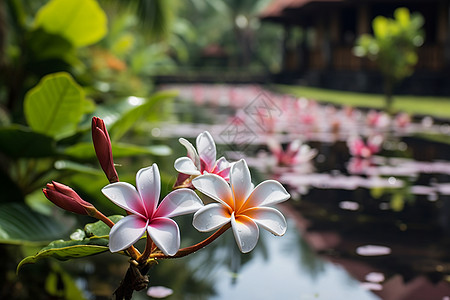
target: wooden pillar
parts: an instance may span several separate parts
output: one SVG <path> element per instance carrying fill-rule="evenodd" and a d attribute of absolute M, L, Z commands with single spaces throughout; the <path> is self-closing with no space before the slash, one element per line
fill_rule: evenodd
<path fill-rule="evenodd" d="M 356 32 L 358 37 L 362 34 L 371 32 L 370 31 L 371 25 L 371 21 L 369 15 L 369 7 L 368 3 L 362 3 L 358 5 L 357 10 L 357 32 Z"/>
<path fill-rule="evenodd" d="M 443 47 L 444 51 L 442 59 L 444 62 L 444 68 L 450 68 L 450 9 L 449 4 L 446 0 L 445 2 L 439 2 L 437 16 L 438 17 L 436 30 L 437 30 L 436 36 L 437 42 L 437 47 Z"/>

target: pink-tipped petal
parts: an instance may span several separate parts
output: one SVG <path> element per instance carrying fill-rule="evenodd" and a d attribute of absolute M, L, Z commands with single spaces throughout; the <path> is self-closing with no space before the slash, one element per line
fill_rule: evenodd
<path fill-rule="evenodd" d="M 199 155 L 198 155 L 196 150 L 192 144 L 187 140 L 183 138 L 180 138 L 179 141 L 186 149 L 187 151 L 187 157 L 191 159 L 194 164 L 197 168 L 200 168 L 200 164 Z"/>
<path fill-rule="evenodd" d="M 215 164 L 214 171 L 217 171 L 214 173 L 220 172 L 220 171 L 231 167 L 231 166 L 230 162 L 227 161 L 225 157 L 222 157 L 218 159 Z"/>
<path fill-rule="evenodd" d="M 138 191 L 142 199 L 145 208 L 147 212 L 147 217 L 151 217 L 154 213 L 158 204 L 160 193 L 160 175 L 158 167 L 155 163 L 152 166 L 145 168 L 139 170 L 136 176 L 136 182 Z"/>
<path fill-rule="evenodd" d="M 233 193 L 235 204 L 235 210 L 239 209 L 243 204 L 246 200 L 250 194 L 252 190 L 252 186 L 250 173 L 247 165 L 245 160 L 241 159 L 232 166 L 230 172 L 230 182 Z"/>
<path fill-rule="evenodd" d="M 213 168 L 215 164 L 216 160 L 216 147 L 213 139 L 209 132 L 205 131 L 197 136 L 196 142 L 197 146 L 197 149 L 200 160 L 204 162 L 206 166 L 207 172 L 210 172 Z"/>
<path fill-rule="evenodd" d="M 197 190 L 218 202 L 231 208 L 229 209 L 234 208 L 232 195 L 230 187 L 226 181 L 221 177 L 217 175 L 213 174 L 204 174 L 204 175 L 197 177 L 191 181 L 193 185 Z"/>
<path fill-rule="evenodd" d="M 200 209 L 194 214 L 193 221 L 193 226 L 199 231 L 203 232 L 207 232 L 218 229 L 230 221 L 230 215 L 228 209 L 222 205 L 218 203 L 213 203 L 207 205 Z"/>
<path fill-rule="evenodd" d="M 242 253 L 247 253 L 254 249 L 257 243 L 259 236 L 259 229 L 256 223 L 251 219 L 245 216 L 241 215 L 236 218 L 235 219 L 234 212 L 231 217 L 231 224 L 234 236 L 236 241 L 239 248 Z"/>
<path fill-rule="evenodd" d="M 139 216 L 135 215 L 129 215 L 122 219 L 113 226 L 110 232 L 109 237 L 109 247 L 111 252 L 117 252 L 125 249 L 129 247 L 135 243 L 141 238 L 145 231 L 147 227 L 148 221 Z"/>
<path fill-rule="evenodd" d="M 142 200 L 141 200 L 139 195 L 134 186 L 128 183 L 124 182 L 116 182 L 106 186 L 102 189 L 102 193 L 107 197 L 114 203 L 120 207 L 134 214 L 138 215 L 145 216 L 146 212 L 143 206 Z"/>
<path fill-rule="evenodd" d="M 156 218 L 151 220 L 151 221 L 147 228 L 147 231 L 150 236 L 152 240 L 161 251 L 166 255 L 172 256 L 178 252 L 180 245 L 180 233 L 179 228 L 176 222 L 170 219 L 166 218 Z"/>
<path fill-rule="evenodd" d="M 281 236 L 285 234 L 287 228 L 287 224 L 285 219 L 282 213 L 274 208 L 266 207 L 262 207 L 260 208 L 256 208 L 250 209 L 242 213 L 250 218 L 257 224 L 270 232 L 275 235 Z"/>
<path fill-rule="evenodd" d="M 175 160 L 174 164 L 174 168 L 179 172 L 183 174 L 194 175 L 199 175 L 201 174 L 199 170 L 194 164 L 190 158 L 186 157 L 182 157 Z"/>
<path fill-rule="evenodd" d="M 286 190 L 278 181 L 272 180 L 268 180 L 261 183 L 257 186 L 250 195 L 245 203 L 245 208 L 249 208 L 256 207 L 273 205 L 287 200 L 290 198 L 290 194 Z"/>
<path fill-rule="evenodd" d="M 201 200 L 193 190 L 185 188 L 180 188 L 168 194 L 161 202 L 154 215 L 155 218 L 160 217 L 165 217 L 169 218 L 181 215 L 192 213 L 203 207 L 203 204 Z"/>

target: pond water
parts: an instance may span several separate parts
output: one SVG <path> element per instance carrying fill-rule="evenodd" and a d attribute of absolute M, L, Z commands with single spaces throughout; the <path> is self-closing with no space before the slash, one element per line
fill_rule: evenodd
<path fill-rule="evenodd" d="M 155 284 L 172 288 L 174 299 L 227 299 L 450 299 L 450 238 L 450 145 L 429 139 L 449 141 L 450 126 L 443 120 L 434 120 L 425 116 L 411 118 L 404 113 L 393 117 L 377 112 L 322 105 L 310 100 L 275 94 L 256 86 L 198 85 L 176 85 L 163 88 L 180 90 L 179 99 L 172 105 L 177 118 L 152 129 L 154 138 L 174 139 L 184 137 L 193 140 L 201 131 L 209 130 L 219 147 L 219 152 L 231 161 L 246 158 L 256 183 L 269 178 L 275 178 L 284 184 L 292 195 L 292 199 L 279 207 L 288 219 L 289 229 L 284 237 L 275 237 L 265 232 L 252 254 L 240 255 L 231 236 L 192 256 L 188 260 L 166 261 L 150 272 Z M 294 139 L 308 145 L 304 157 L 289 157 L 289 145 Z M 183 275 L 175 276 L 167 270 L 183 270 Z M 367 149 L 354 146 L 358 138 Z M 282 160 L 275 154 L 285 153 Z"/>

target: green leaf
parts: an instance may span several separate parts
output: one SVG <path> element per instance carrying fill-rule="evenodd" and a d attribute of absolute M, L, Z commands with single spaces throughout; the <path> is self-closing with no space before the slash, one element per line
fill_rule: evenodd
<path fill-rule="evenodd" d="M 74 46 L 79 47 L 86 46 L 97 42 L 103 38 L 107 32 L 107 18 L 105 13 L 95 0 L 51 0 L 38 11 L 35 21 L 35 27 L 43 27 L 48 33 L 58 34 L 70 41 Z"/>
<path fill-rule="evenodd" d="M 171 154 L 171 148 L 165 145 L 155 145 L 144 147 L 136 145 L 121 143 L 112 143 L 112 149 L 114 158 L 134 156 L 141 155 L 146 155 L 165 156 Z M 77 159 L 90 160 L 96 157 L 94 149 L 92 143 L 79 143 L 73 146 L 72 146 L 65 149 L 64 154 Z"/>
<path fill-rule="evenodd" d="M 81 173 L 87 174 L 98 175 L 102 174 L 102 171 L 98 169 L 81 164 L 76 162 L 65 160 L 59 160 L 55 162 L 55 169 L 60 170 L 68 170 Z"/>
<path fill-rule="evenodd" d="M 84 239 L 80 241 L 75 240 L 67 241 L 60 240 L 51 242 L 49 245 L 43 248 L 35 255 L 26 257 L 18 264 L 17 269 L 17 273 L 26 264 L 34 263 L 41 259 L 51 257 L 62 261 L 71 259 L 76 258 L 80 258 L 90 256 L 104 252 L 109 251 L 108 244 L 108 239 L 100 238 L 91 238 L 87 239 Z"/>
<path fill-rule="evenodd" d="M 101 221 L 96 221 L 98 222 L 86 224 L 84 230 L 86 234 L 86 236 L 91 237 L 106 237 L 109 235 L 110 229 L 106 224 Z M 116 223 L 124 217 L 125 216 L 119 215 L 112 215 L 114 216 L 109 216 L 108 218 L 115 223 Z"/>
<path fill-rule="evenodd" d="M 52 138 L 42 134 L 34 132 L 27 128 L 19 125 L 12 125 L 12 126 L 0 128 L 0 151 L 12 158 L 27 158 L 46 157 L 54 155 L 55 151 L 55 142 Z"/>
<path fill-rule="evenodd" d="M 83 115 L 84 109 L 83 105 L 84 93 L 82 89 L 73 79 L 68 73 L 61 72 L 48 75 L 42 78 L 39 84 L 29 91 L 25 96 L 24 109 L 27 122 L 34 131 L 51 136 L 51 137 L 60 138 L 68 136 L 76 132 L 77 125 L 80 121 Z"/>
<path fill-rule="evenodd" d="M 44 215 L 36 212 L 32 210 L 23 204 L 11 203 L 0 205 L 0 243 L 8 244 L 25 245 L 43 244 L 67 233 L 69 229 L 68 226 Z"/>
<path fill-rule="evenodd" d="M 163 91 L 154 94 L 141 105 L 136 105 L 135 107 L 124 114 L 114 123 L 110 129 L 110 135 L 112 140 L 116 141 L 122 137 L 125 133 L 133 127 L 133 125 L 149 115 L 156 110 L 155 108 L 160 101 L 171 99 L 175 97 L 178 93 L 171 91 Z"/>
<path fill-rule="evenodd" d="M 39 260 L 45 258 L 52 257 L 59 260 L 67 260 L 75 258 L 80 258 L 97 254 L 108 251 L 109 250 L 108 245 L 109 240 L 108 237 L 110 229 L 108 226 L 101 221 L 85 225 L 85 230 L 78 229 L 70 235 L 72 239 L 68 241 L 58 240 L 52 242 L 42 249 L 35 255 L 24 258 L 17 267 L 17 273 L 21 269 L 23 265 L 34 263 Z M 109 217 L 114 222 L 118 221 L 124 216 L 118 215 L 114 215 Z"/>

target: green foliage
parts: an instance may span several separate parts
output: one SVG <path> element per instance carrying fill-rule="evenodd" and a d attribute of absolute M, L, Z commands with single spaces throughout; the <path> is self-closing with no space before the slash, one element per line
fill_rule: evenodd
<path fill-rule="evenodd" d="M 52 138 L 40 133 L 35 132 L 26 127 L 18 125 L 13 125 L 8 127 L 0 127 L 0 151 L 11 158 L 34 158 L 51 156 L 55 154 L 55 142 Z"/>
<path fill-rule="evenodd" d="M 90 256 L 104 252 L 109 251 L 108 244 L 109 239 L 108 238 L 110 228 L 100 221 L 86 225 L 84 230 L 79 229 L 72 234 L 70 238 L 76 238 L 68 241 L 58 240 L 52 242 L 42 249 L 35 255 L 24 258 L 17 267 L 17 273 L 26 264 L 34 263 L 41 259 L 51 257 L 60 260 L 67 260 L 75 258 L 80 258 Z M 114 222 L 118 221 L 124 216 L 115 215 L 115 216 L 108 217 Z"/>
<path fill-rule="evenodd" d="M 374 36 L 366 34 L 362 35 L 358 40 L 354 50 L 355 55 L 360 56 L 365 56 L 377 61 L 379 67 L 382 72 L 394 80 L 398 81 L 412 74 L 418 59 L 416 49 L 423 44 L 424 34 L 421 28 L 424 22 L 423 18 L 418 12 L 411 15 L 408 9 L 404 8 L 397 8 L 394 13 L 394 19 L 389 19 L 382 16 L 378 16 L 374 19 L 372 24 Z"/>
<path fill-rule="evenodd" d="M 55 138 L 62 138 L 74 134 L 84 112 L 83 105 L 84 93 L 80 86 L 76 83 L 70 75 L 66 73 L 58 73 L 45 76 L 40 83 L 26 94 L 24 105 L 25 116 L 30 127 L 36 132 L 48 135 Z"/>
<path fill-rule="evenodd" d="M 418 60 L 417 49 L 423 44 L 424 38 L 424 33 L 422 28 L 424 21 L 423 17 L 418 13 L 411 14 L 407 8 L 397 8 L 394 13 L 394 19 L 390 19 L 383 16 L 378 16 L 373 20 L 372 24 L 374 35 L 364 34 L 357 40 L 353 51 L 356 56 L 363 57 L 368 57 L 376 62 L 385 79 L 386 105 L 387 109 L 391 111 L 391 97 L 393 86 L 396 83 L 411 75 Z"/>
<path fill-rule="evenodd" d="M 124 114 L 121 119 L 114 123 L 110 130 L 111 139 L 114 141 L 119 139 L 137 123 L 145 118 L 149 118 L 149 116 L 157 112 L 156 107 L 161 101 L 168 100 L 173 98 L 178 94 L 171 91 L 162 91 L 154 94 L 142 104 L 130 110 Z"/>
<path fill-rule="evenodd" d="M 0 204 L 0 243 L 22 245 L 44 244 L 49 241 L 67 233 L 69 229 L 67 225 L 32 210 L 24 204 L 12 203 Z"/>
<path fill-rule="evenodd" d="M 51 0 L 38 11 L 35 20 L 35 28 L 41 27 L 50 33 L 60 35 L 69 41 L 76 47 L 86 46 L 97 42 L 103 38 L 107 31 L 107 20 L 106 15 L 95 0 Z"/>

